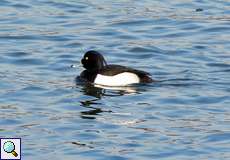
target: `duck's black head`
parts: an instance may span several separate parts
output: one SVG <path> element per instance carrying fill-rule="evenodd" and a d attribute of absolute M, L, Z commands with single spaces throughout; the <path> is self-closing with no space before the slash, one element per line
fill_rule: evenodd
<path fill-rule="evenodd" d="M 86 52 L 84 56 L 81 61 L 81 64 L 82 62 L 84 68 L 89 71 L 96 71 L 101 69 L 107 65 L 107 64 L 104 58 L 99 52 L 91 50 L 91 51 Z"/>

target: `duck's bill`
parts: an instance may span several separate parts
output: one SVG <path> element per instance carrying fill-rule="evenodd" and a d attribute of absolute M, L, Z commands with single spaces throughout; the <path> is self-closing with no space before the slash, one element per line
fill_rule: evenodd
<path fill-rule="evenodd" d="M 76 65 L 73 64 L 69 67 L 74 68 L 78 68 L 83 67 L 82 64 Z"/>

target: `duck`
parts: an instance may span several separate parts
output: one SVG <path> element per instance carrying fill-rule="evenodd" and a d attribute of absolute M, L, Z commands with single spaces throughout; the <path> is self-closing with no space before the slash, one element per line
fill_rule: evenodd
<path fill-rule="evenodd" d="M 128 67 L 120 65 L 110 64 L 108 64 L 102 54 L 97 51 L 93 50 L 91 50 L 86 52 L 81 60 L 81 62 L 85 70 L 81 72 L 79 78 L 84 81 L 93 84 L 105 86 L 125 86 L 133 84 L 144 83 L 150 83 L 154 82 L 149 73 L 144 71 L 135 69 Z"/>

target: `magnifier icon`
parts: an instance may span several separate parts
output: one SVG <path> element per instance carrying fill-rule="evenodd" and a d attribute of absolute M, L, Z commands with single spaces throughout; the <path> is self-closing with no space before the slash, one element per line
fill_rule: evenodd
<path fill-rule="evenodd" d="M 3 146 L 4 151 L 8 153 L 9 153 L 13 154 L 16 158 L 18 156 L 17 152 L 15 150 L 15 146 L 13 142 L 11 141 L 6 141 Z"/>

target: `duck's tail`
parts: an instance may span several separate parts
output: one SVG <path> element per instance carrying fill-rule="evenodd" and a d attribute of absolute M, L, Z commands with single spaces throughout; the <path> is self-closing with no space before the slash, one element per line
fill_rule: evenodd
<path fill-rule="evenodd" d="M 156 81 L 154 80 L 150 77 L 151 76 L 146 75 L 145 75 L 141 77 L 140 80 L 141 83 L 151 83 Z"/>

